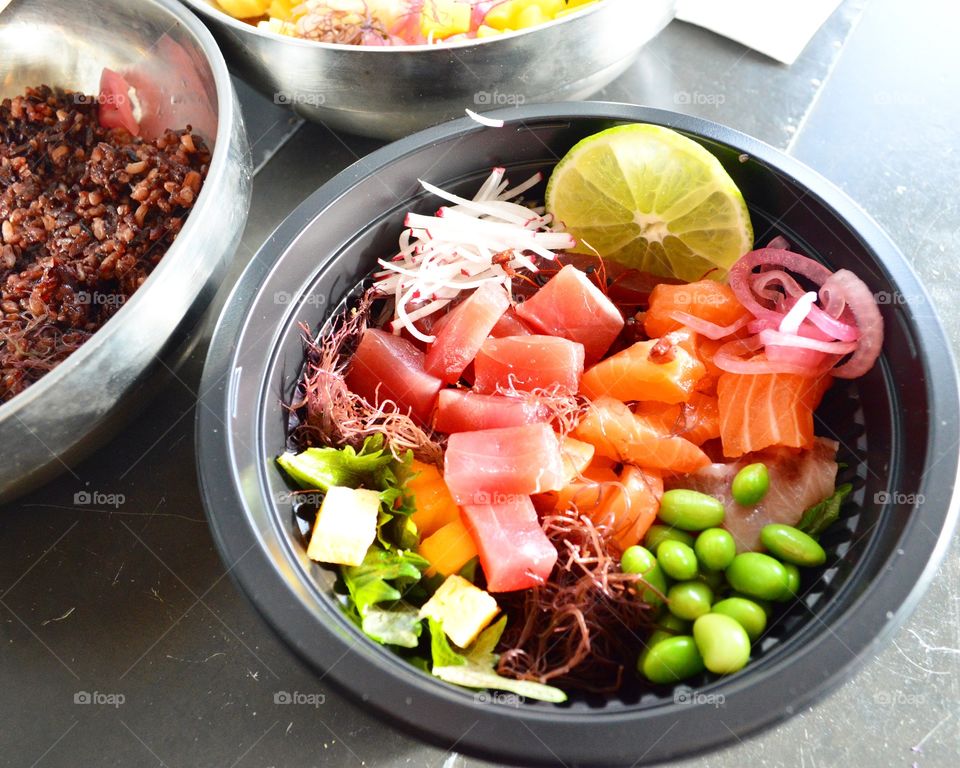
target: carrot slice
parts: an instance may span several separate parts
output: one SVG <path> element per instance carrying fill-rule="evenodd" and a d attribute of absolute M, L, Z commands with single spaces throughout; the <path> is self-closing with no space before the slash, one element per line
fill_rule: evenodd
<path fill-rule="evenodd" d="M 412 476 L 406 483 L 407 493 L 413 496 L 415 510 L 410 517 L 423 538 L 429 537 L 439 529 L 455 520 L 459 520 L 459 510 L 444 480 L 436 466 L 414 460 L 411 468 Z"/>
<path fill-rule="evenodd" d="M 418 548 L 419 553 L 431 563 L 426 573 L 430 576 L 439 573 L 445 576 L 456 573 L 470 560 L 478 554 L 473 538 L 458 514 L 455 519 L 438 529 L 433 534 L 422 540 Z"/>
<path fill-rule="evenodd" d="M 831 383 L 831 377 L 825 376 L 815 379 L 793 374 L 762 374 L 742 375 L 725 373 L 719 377 L 717 389 L 719 410 L 720 434 L 724 455 L 733 458 L 774 445 L 809 449 L 814 439 L 813 414 Z"/>

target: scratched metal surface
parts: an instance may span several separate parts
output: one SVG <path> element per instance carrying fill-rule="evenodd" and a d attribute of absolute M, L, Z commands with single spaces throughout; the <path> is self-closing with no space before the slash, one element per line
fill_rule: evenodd
<path fill-rule="evenodd" d="M 288 653 L 238 594 L 216 555 L 202 513 L 193 470 L 193 411 L 200 358 L 177 375 L 134 427 L 84 464 L 0 513 L 4 533 L 0 554 L 0 765 L 19 766 L 486 766 L 477 761 L 419 743 L 381 724 L 339 696 Z M 675 23 L 648 48 L 635 67 L 603 92 L 603 97 L 677 109 L 724 122 L 787 150 L 835 181 L 886 227 L 925 279 L 956 345 L 960 349 L 960 275 L 954 265 L 960 242 L 956 179 L 960 173 L 960 112 L 956 104 L 960 55 L 952 37 L 960 22 L 956 5 L 934 0 L 850 0 L 842 5 L 793 68 L 786 68 L 699 29 Z M 822 702 L 773 730 L 713 755 L 676 764 L 684 766 L 912 766 L 954 768 L 960 759 L 960 567 L 957 545 L 914 616 L 852 680 Z M 333 135 L 320 126 L 306 126 L 263 167 L 254 184 L 254 205 L 235 271 L 241 268 L 279 220 L 314 188 L 377 143 Z M 284 115 L 252 97 L 246 99 L 265 159 L 287 129 Z M 73 496 L 81 490 L 101 494 L 99 505 L 76 506 Z M 275 694 L 304 693 L 312 704 L 276 704 Z"/>

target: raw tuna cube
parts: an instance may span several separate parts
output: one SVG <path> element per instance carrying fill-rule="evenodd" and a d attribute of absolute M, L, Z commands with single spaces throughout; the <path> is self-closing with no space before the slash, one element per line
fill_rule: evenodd
<path fill-rule="evenodd" d="M 435 427 L 439 432 L 450 433 L 472 431 L 514 426 L 543 422 L 549 420 L 549 413 L 543 404 L 533 396 L 520 397 L 479 394 L 465 390 L 451 389 L 443 389 L 439 395 Z"/>
<path fill-rule="evenodd" d="M 511 307 L 500 318 L 494 326 L 489 335 L 498 338 L 509 336 L 517 336 L 530 335 L 534 333 L 529 326 L 520 319 L 515 308 Z"/>
<path fill-rule="evenodd" d="M 564 468 L 558 438 L 548 424 L 533 424 L 523 426 L 454 433 L 449 438 L 445 458 L 444 479 L 457 504 L 495 504 L 518 495 L 526 495 L 560 489 L 565 483 Z"/>
<path fill-rule="evenodd" d="M 582 344 L 558 337 L 539 335 L 530 335 L 487 339 L 483 344 L 474 362 L 475 376 L 474 388 L 477 392 L 494 393 L 498 387 L 528 391 L 538 388 L 551 388 L 558 385 L 573 393 L 577 393 L 584 366 L 584 348 Z"/>
<path fill-rule="evenodd" d="M 376 406 L 387 400 L 394 401 L 404 413 L 409 410 L 413 418 L 423 425 L 429 424 L 436 399 L 442 382 L 424 371 L 424 353 L 415 347 L 410 341 L 380 330 L 367 328 L 350 362 L 345 381 L 351 390 Z"/>
<path fill-rule="evenodd" d="M 457 381 L 467 366 L 474 358 L 496 323 L 510 305 L 510 300 L 504 288 L 499 284 L 485 283 L 448 314 L 430 347 L 426 357 L 425 370 L 445 383 L 451 384 Z"/>
<path fill-rule="evenodd" d="M 517 307 L 517 314 L 525 322 L 539 332 L 566 338 L 584 345 L 587 360 L 594 362 L 605 354 L 624 326 L 624 319 L 617 307 L 598 289 L 583 272 L 571 265 L 566 265 L 530 298 Z"/>
<path fill-rule="evenodd" d="M 521 496 L 502 504 L 462 506 L 462 512 L 479 554 L 480 563 L 487 581 L 487 588 L 490 593 L 520 590 L 544 584 L 558 557 L 557 551 L 541 529 L 536 512 L 529 497 Z"/>

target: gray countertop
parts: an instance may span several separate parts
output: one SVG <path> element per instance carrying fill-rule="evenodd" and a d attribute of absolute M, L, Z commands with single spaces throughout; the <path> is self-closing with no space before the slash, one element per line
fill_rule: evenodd
<path fill-rule="evenodd" d="M 480 766 L 487 764 L 421 743 L 379 722 L 345 699 L 292 656 L 238 593 L 217 557 L 203 514 L 194 469 L 193 420 L 202 356 L 198 354 L 124 434 L 79 466 L 0 512 L 4 533 L 0 559 L 0 764 L 12 766 Z M 960 220 L 956 181 L 960 174 L 960 47 L 956 45 L 960 6 L 935 0 L 847 0 L 790 69 L 705 31 L 676 22 L 647 47 L 635 65 L 597 98 L 642 103 L 696 114 L 745 131 L 796 156 L 843 188 L 887 229 L 927 284 L 956 349 L 960 350 Z M 676 764 L 686 766 L 890 766 L 952 768 L 960 764 L 960 567 L 956 541 L 940 573 L 912 618 L 836 692 L 778 727 L 717 753 Z M 244 97 L 256 155 L 264 164 L 255 179 L 253 206 L 233 278 L 283 217 L 324 180 L 380 144 L 297 123 L 265 101 Z M 101 507 L 75 506 L 74 494 L 83 490 L 107 495 Z M 274 703 L 277 692 L 302 693 L 301 704 Z"/>

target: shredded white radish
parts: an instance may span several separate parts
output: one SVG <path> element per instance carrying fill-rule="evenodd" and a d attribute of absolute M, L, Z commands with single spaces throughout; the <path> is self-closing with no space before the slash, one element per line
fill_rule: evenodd
<path fill-rule="evenodd" d="M 475 121 L 483 125 L 490 127 L 503 127 L 505 123 L 503 119 L 497 119 L 486 117 L 473 111 L 466 107 L 465 111 L 466 115 Z"/>
<path fill-rule="evenodd" d="M 394 297 L 394 317 L 390 324 L 391 330 L 398 335 L 405 328 L 416 338 L 429 342 L 435 338 L 416 327 L 415 323 L 444 309 L 464 290 L 473 290 L 488 282 L 500 284 L 512 295 L 512 279 L 519 269 L 537 273 L 536 258 L 555 260 L 557 251 L 573 247 L 577 242 L 572 236 L 555 228 L 553 217 L 541 208 L 528 208 L 515 200 L 542 180 L 540 173 L 510 189 L 503 167 L 494 168 L 472 199 L 462 198 L 421 180 L 422 188 L 449 203 L 438 209 L 435 216 L 409 212 L 398 241 L 398 251 L 389 259 L 378 259 L 381 270 L 374 274 L 376 290 L 382 295 Z"/>
<path fill-rule="evenodd" d="M 796 334 L 809 313 L 813 305 L 817 301 L 818 293 L 810 291 L 805 293 L 799 297 L 794 305 L 784 316 L 779 325 L 778 332 L 789 334 Z"/>

